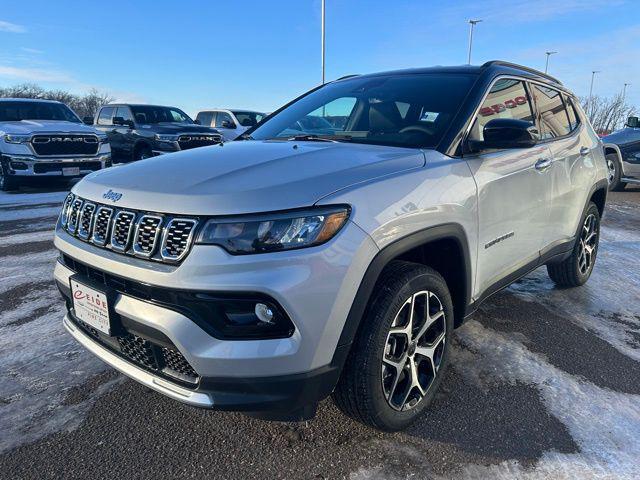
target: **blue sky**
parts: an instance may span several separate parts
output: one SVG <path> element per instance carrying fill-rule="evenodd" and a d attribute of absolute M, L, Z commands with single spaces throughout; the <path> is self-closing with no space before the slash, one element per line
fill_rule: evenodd
<path fill-rule="evenodd" d="M 30 81 L 49 88 L 63 88 L 79 93 L 93 87 L 109 92 L 120 100 L 168 104 L 183 108 L 191 114 L 204 107 L 235 107 L 270 111 L 320 82 L 320 0 L 136 1 L 83 2 L 30 0 L 28 4 L 6 1 L 0 11 L 0 87 Z M 640 108 L 640 0 L 486 0 L 480 1 L 392 0 L 327 0 L 327 80 L 345 75 L 417 66 L 466 63 L 469 18 L 483 18 L 476 30 L 472 63 L 481 63 L 490 59 L 503 59 L 543 69 L 547 49 L 560 52 L 551 57 L 550 70 L 579 95 L 588 94 L 592 70 L 603 70 L 596 77 L 593 93 L 605 95 L 617 94 L 628 81 L 627 98 Z"/>

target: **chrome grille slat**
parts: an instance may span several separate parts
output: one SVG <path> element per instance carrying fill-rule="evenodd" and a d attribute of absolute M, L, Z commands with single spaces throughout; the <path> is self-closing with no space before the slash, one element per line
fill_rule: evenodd
<path fill-rule="evenodd" d="M 94 221 L 94 215 L 96 207 L 96 204 L 89 202 L 85 202 L 82 208 L 78 225 L 77 232 L 78 237 L 84 240 L 88 240 L 91 234 Z"/>
<path fill-rule="evenodd" d="M 115 250 L 121 252 L 125 252 L 129 246 L 130 241 L 136 215 L 133 211 L 121 210 L 114 216 L 113 220 L 111 238 L 111 247 Z"/>
<path fill-rule="evenodd" d="M 114 209 L 110 207 L 101 206 L 97 210 L 95 216 L 93 232 L 91 239 L 91 242 L 99 246 L 105 246 L 108 239 L 109 229 Z"/>
<path fill-rule="evenodd" d="M 198 224 L 198 219 L 174 217 L 169 214 L 158 214 L 119 208 L 89 201 L 70 193 L 64 200 L 59 225 L 70 234 L 81 240 L 112 251 L 145 259 L 174 264 L 179 263 L 187 254 L 191 246 Z"/>
<path fill-rule="evenodd" d="M 150 257 L 155 252 L 161 231 L 162 218 L 154 215 L 142 215 L 136 224 L 133 246 L 133 251 L 136 256 L 140 256 L 146 258 Z"/>
<path fill-rule="evenodd" d="M 171 262 L 176 262 L 181 260 L 188 251 L 192 240 L 196 225 L 196 221 L 192 219 L 180 218 L 174 218 L 167 225 L 163 238 L 161 252 L 161 257 L 165 260 Z"/>

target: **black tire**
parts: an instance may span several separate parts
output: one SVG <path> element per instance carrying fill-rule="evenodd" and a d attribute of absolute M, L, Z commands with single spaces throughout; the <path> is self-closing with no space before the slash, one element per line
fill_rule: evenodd
<path fill-rule="evenodd" d="M 570 256 L 561 262 L 547 264 L 547 270 L 550 277 L 559 287 L 575 287 L 583 285 L 589 278 L 593 270 L 596 261 L 599 241 L 600 225 L 600 214 L 597 206 L 591 201 L 588 207 L 581 218 L 577 235 L 574 247 Z M 584 271 L 582 261 L 585 225 L 587 221 L 592 215 L 595 220 L 594 230 L 595 234 L 592 253 L 588 255 L 589 257 L 589 265 Z"/>
<path fill-rule="evenodd" d="M 609 191 L 622 191 L 626 188 L 626 183 L 621 181 L 622 176 L 621 165 L 617 154 L 611 153 L 606 155 L 606 159 L 609 176 Z"/>
<path fill-rule="evenodd" d="M 134 154 L 134 161 L 137 161 L 152 157 L 153 155 L 151 150 L 148 146 L 144 145 L 143 145 L 136 147 Z"/>
<path fill-rule="evenodd" d="M 393 261 L 384 269 L 373 293 L 334 393 L 333 398 L 340 410 L 361 423 L 386 431 L 396 431 L 404 429 L 417 420 L 432 401 L 446 371 L 449 357 L 449 347 L 453 324 L 453 308 L 450 292 L 442 276 L 433 269 L 419 264 L 402 261 Z M 391 369 L 382 358 L 389 359 L 391 341 L 395 347 L 398 339 L 390 331 L 396 319 L 400 317 L 405 308 L 411 308 L 416 305 L 416 312 L 425 312 L 416 301 L 408 307 L 406 302 L 420 297 L 413 295 L 422 291 L 431 292 L 434 296 L 429 298 L 429 306 L 445 314 L 434 322 L 422 335 L 407 337 L 407 348 L 404 359 L 397 362 L 405 367 L 398 369 Z M 400 378 L 404 376 L 405 383 L 417 398 L 407 403 L 406 410 L 391 405 L 394 391 L 401 387 L 402 380 L 391 378 L 392 387 L 385 387 L 385 371 Z M 414 388 L 408 380 L 406 371 L 418 373 L 414 378 L 428 381 Z M 428 348 L 434 351 L 432 363 L 415 348 L 417 344 L 419 349 Z M 414 363 L 414 370 L 408 367 L 409 357 Z M 431 331 L 433 326 L 444 331 Z M 434 375 L 433 364 L 439 365 Z M 422 330 L 419 323 L 413 327 Z M 430 338 L 439 339 L 429 343 Z M 399 396 L 404 397 L 404 388 Z M 423 297 L 422 306 L 427 305 Z M 385 388 L 392 394 L 387 396 Z M 435 313 L 432 318 L 440 315 Z"/>
<path fill-rule="evenodd" d="M 5 174 L 4 166 L 0 164 L 0 191 L 11 191 L 18 190 L 20 186 L 19 182 L 16 178 Z"/>

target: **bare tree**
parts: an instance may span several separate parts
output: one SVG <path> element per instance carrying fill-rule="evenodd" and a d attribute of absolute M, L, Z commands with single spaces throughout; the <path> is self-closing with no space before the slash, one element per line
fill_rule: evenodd
<path fill-rule="evenodd" d="M 629 116 L 633 115 L 637 112 L 637 108 L 627 103 L 621 93 L 609 98 L 597 96 L 581 98 L 581 104 L 590 121 L 597 133 L 606 134 L 622 127 Z"/>
<path fill-rule="evenodd" d="M 100 106 L 115 100 L 112 96 L 105 92 L 101 92 L 94 88 L 84 95 L 77 95 L 61 90 L 46 90 L 36 84 L 26 83 L 4 88 L 0 88 L 0 97 L 9 98 L 26 98 L 56 100 L 66 104 L 81 117 L 88 116 L 94 117 Z"/>

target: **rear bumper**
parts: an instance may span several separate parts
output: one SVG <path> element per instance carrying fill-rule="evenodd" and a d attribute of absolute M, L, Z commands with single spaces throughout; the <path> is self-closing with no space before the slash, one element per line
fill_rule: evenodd
<path fill-rule="evenodd" d="M 111 154 L 107 153 L 93 156 L 62 158 L 42 158 L 29 155 L 24 155 L 4 154 L 1 158 L 3 169 L 9 175 L 18 178 L 63 177 L 71 178 L 84 176 L 94 171 L 103 169 L 111 165 Z M 64 175 L 70 170 L 62 170 L 74 167 L 80 168 L 78 174 Z"/>

